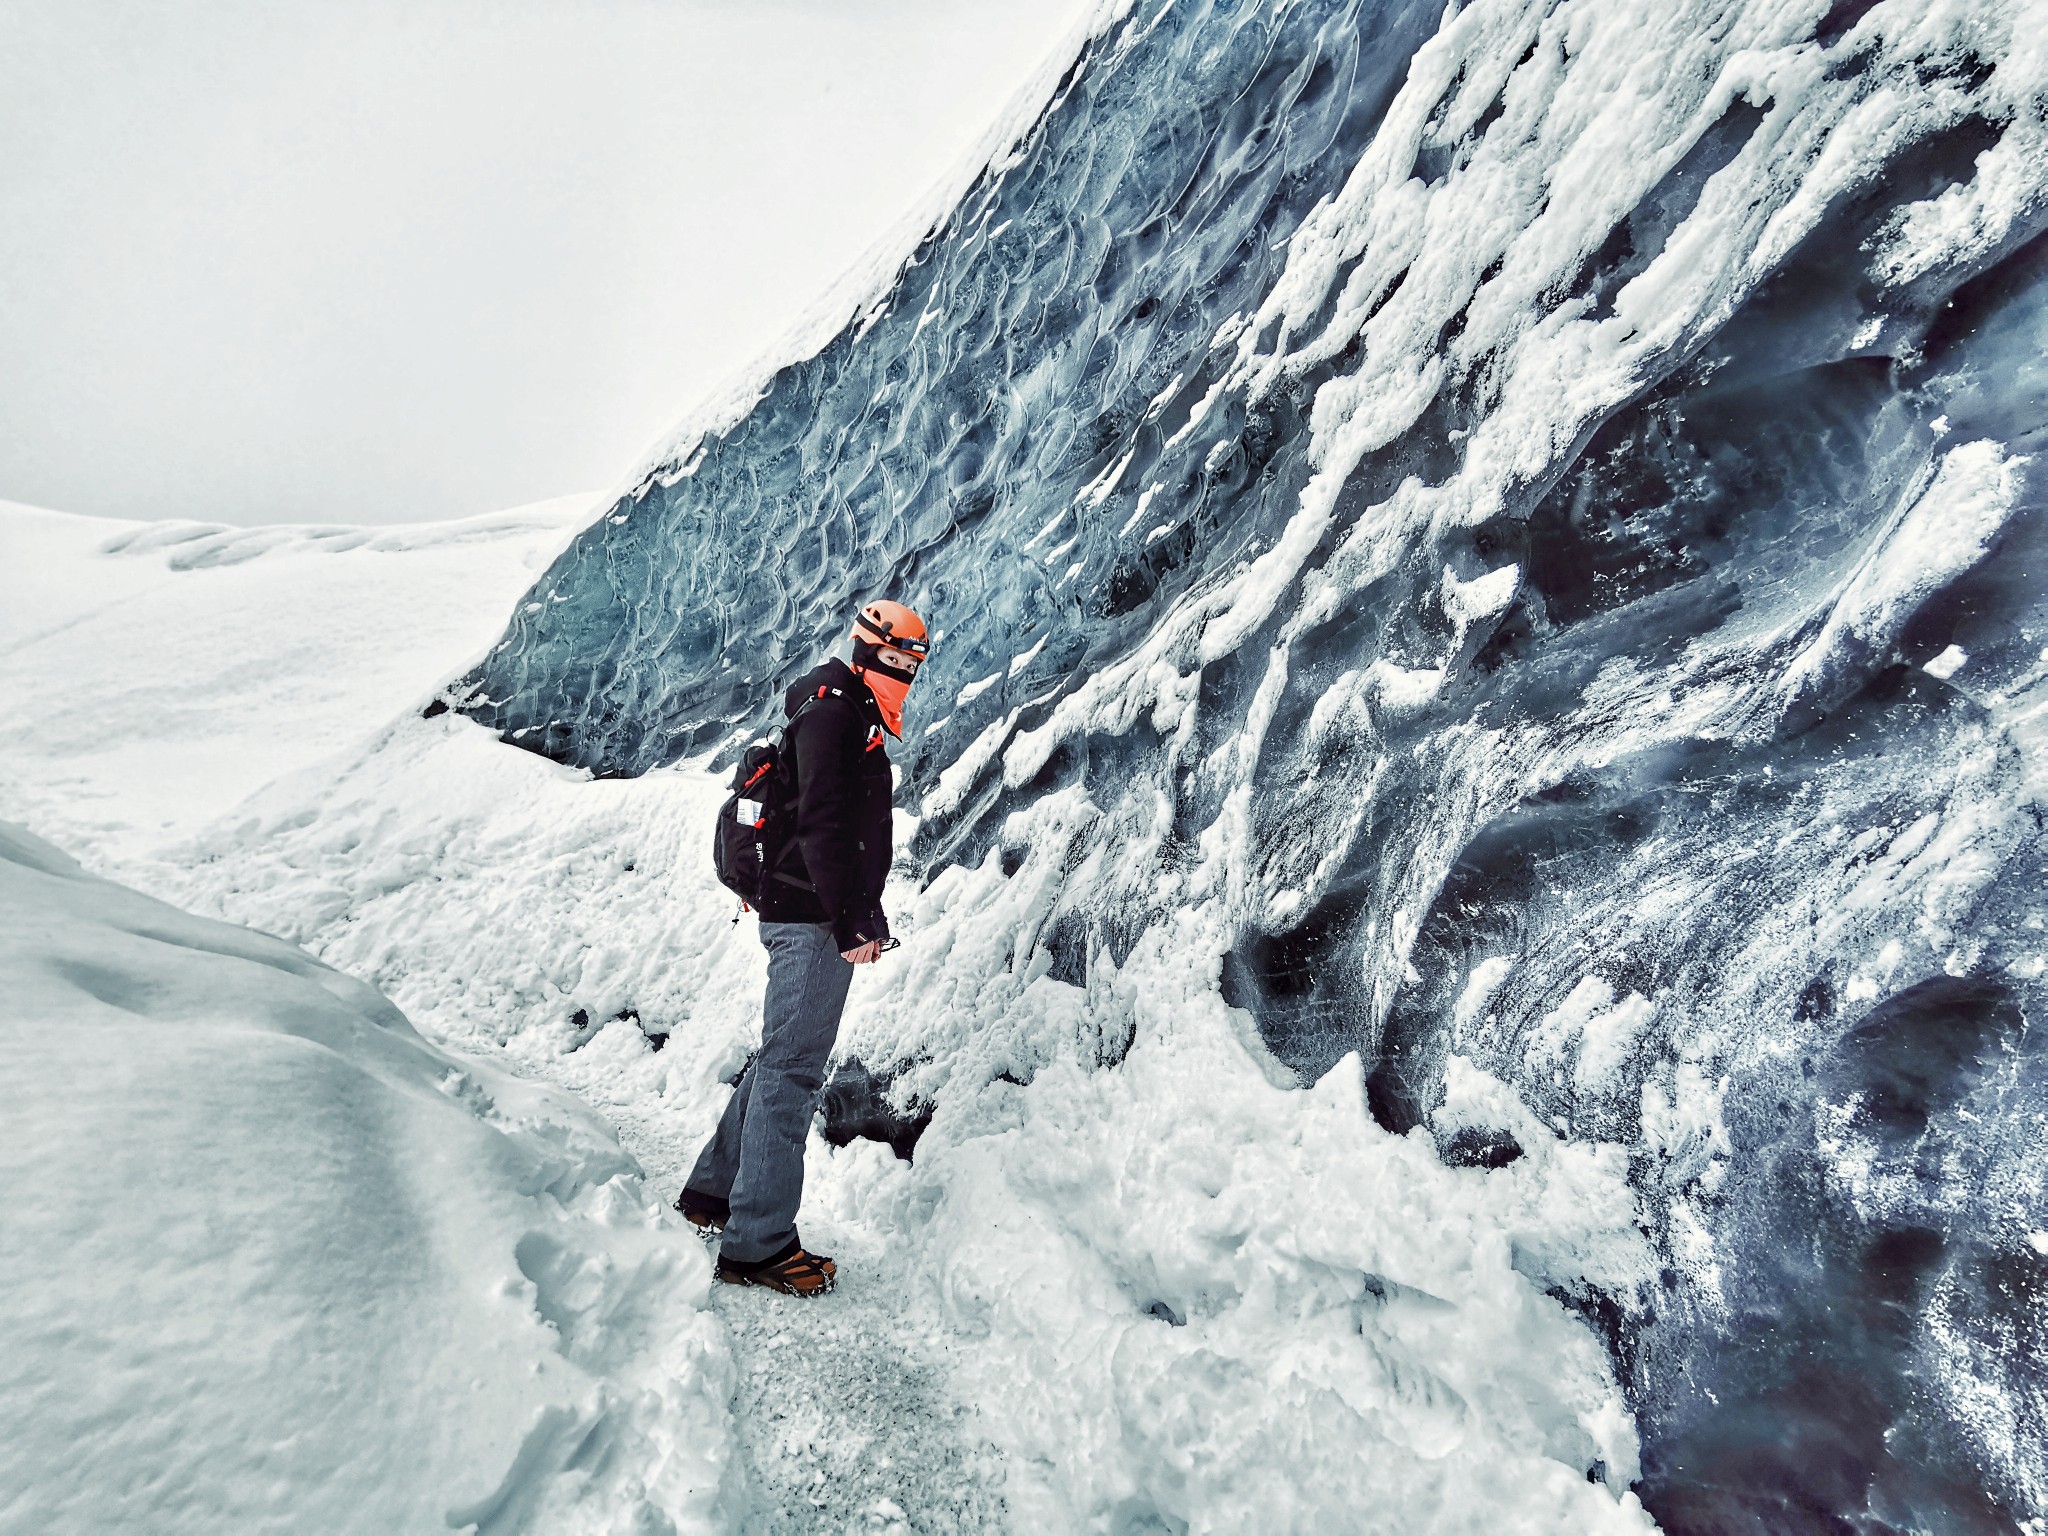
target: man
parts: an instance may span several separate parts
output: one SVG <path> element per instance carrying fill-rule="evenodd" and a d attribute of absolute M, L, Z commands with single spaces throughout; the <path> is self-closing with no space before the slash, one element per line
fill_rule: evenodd
<path fill-rule="evenodd" d="M 834 1288 L 833 1260 L 803 1250 L 794 1225 L 802 1190 L 804 1149 L 855 965 L 875 961 L 890 938 L 880 899 L 891 861 L 893 780 L 883 734 L 901 737 L 903 703 L 928 650 L 927 630 L 918 615 L 896 601 L 868 603 L 855 617 L 850 660 L 825 661 L 788 690 L 781 760 L 794 777 L 795 818 L 759 907 L 761 939 L 769 954 L 762 1043 L 677 1199 L 676 1209 L 705 1232 L 723 1234 L 716 1271 L 721 1281 L 765 1286 L 794 1295 L 815 1296 Z"/>

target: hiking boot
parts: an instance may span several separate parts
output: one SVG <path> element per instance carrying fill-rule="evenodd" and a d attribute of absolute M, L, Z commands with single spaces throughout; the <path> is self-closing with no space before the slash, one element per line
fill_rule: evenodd
<path fill-rule="evenodd" d="M 729 1207 L 725 1202 L 698 1195 L 686 1189 L 678 1195 L 672 1207 L 690 1223 L 699 1237 L 707 1239 L 722 1233 L 729 1214 Z"/>
<path fill-rule="evenodd" d="M 829 1257 L 811 1254 L 793 1244 L 782 1253 L 765 1260 L 753 1262 L 735 1261 L 720 1257 L 716 1267 L 717 1278 L 725 1283 L 761 1286 L 794 1296 L 813 1297 L 830 1292 L 836 1286 L 836 1267 Z"/>

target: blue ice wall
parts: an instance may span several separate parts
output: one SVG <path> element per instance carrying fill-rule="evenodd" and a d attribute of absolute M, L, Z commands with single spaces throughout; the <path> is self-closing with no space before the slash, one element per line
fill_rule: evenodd
<path fill-rule="evenodd" d="M 1550 1133 L 1624 1144 L 1665 1269 L 1641 1294 L 1567 1297 L 1607 1339 L 1643 1428 L 1646 1502 L 1669 1531 L 2011 1531 L 2048 1513 L 2048 1092 L 2039 1045 L 2047 968 L 2048 564 L 2048 101 L 2022 5 L 1673 3 L 1653 28 L 1623 3 L 1194 5 L 1143 3 L 1084 52 L 1041 121 L 829 347 L 785 369 L 743 421 L 651 471 L 538 582 L 498 648 L 449 702 L 537 752 L 612 775 L 730 747 L 768 723 L 782 684 L 840 636 L 856 598 L 889 592 L 930 615 L 940 640 L 912 706 L 904 797 L 923 812 L 914 857 L 1060 871 L 1060 897 L 1029 944 L 1077 986 L 1114 969 L 1142 930 L 1183 906 L 1223 913 L 1223 989 L 1304 1078 L 1357 1050 L 1383 1124 L 1428 1129 L 1450 1161 L 1498 1165 L 1532 1132 L 1478 1119 L 1458 1087 L 1478 1071 L 1510 1083 Z"/>
<path fill-rule="evenodd" d="M 1251 308 L 1272 288 L 1302 214 L 1340 183 L 1441 8 L 1418 3 L 1149 7 L 1086 51 L 1013 161 L 981 182 L 910 259 L 885 297 L 817 356 L 787 367 L 737 427 L 650 474 L 541 579 L 462 706 L 523 745 L 604 774 L 632 774 L 753 732 L 780 706 L 778 685 L 844 636 L 856 599 L 886 590 L 928 613 L 945 636 L 919 695 L 948 696 L 1051 633 L 1033 666 L 911 753 L 911 777 L 922 778 L 1008 700 L 1130 646 L 1157 598 L 1257 547 L 1284 517 L 1304 445 L 1283 420 L 1266 427 L 1261 458 L 1284 452 L 1292 463 L 1251 496 L 1253 457 L 1205 468 L 1213 436 L 1183 445 L 1155 468 L 1191 482 L 1147 524 L 1119 533 L 1135 498 L 1125 493 L 1033 543 L 1050 516 L 1138 443 L 1133 482 L 1212 383 L 1211 341 L 1222 317 Z"/>

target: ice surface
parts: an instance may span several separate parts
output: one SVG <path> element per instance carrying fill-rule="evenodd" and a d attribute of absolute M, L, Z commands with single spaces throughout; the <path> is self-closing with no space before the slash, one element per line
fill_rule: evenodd
<path fill-rule="evenodd" d="M 1184 587 L 1194 540 L 1187 522 L 1208 502 L 1216 526 L 1242 519 L 1230 506 L 1246 465 L 1201 471 L 1204 484 L 1178 485 L 1238 431 L 1220 416 L 1160 456 L 1217 380 L 1210 340 L 1230 301 L 1256 305 L 1286 264 L 1285 237 L 1344 174 L 1339 144 L 1364 141 L 1437 10 L 1412 5 L 1334 9 L 1327 15 L 1144 8 L 1086 49 L 1039 128 L 926 239 L 886 297 L 814 358 L 783 371 L 741 423 L 711 441 L 683 443 L 555 571 L 612 570 L 601 588 L 544 578 L 511 646 L 479 675 L 491 720 L 555 756 L 606 772 L 638 771 L 726 737 L 736 716 L 760 720 L 760 680 L 839 631 L 852 596 L 896 566 L 936 609 L 981 620 L 952 625 L 932 691 L 954 693 L 1046 642 L 1032 662 L 980 697 L 962 740 L 1089 656 L 1112 656 L 1147 628 L 1146 599 L 1162 578 Z M 1177 531 L 1147 547 L 1142 527 L 1118 539 L 1149 479 L 1167 481 L 1158 509 Z M 714 560 L 669 558 L 681 531 Z M 1107 581 L 1120 594 L 1106 623 L 1096 599 Z M 618 632 L 620 614 L 639 614 L 640 639 Z"/>
<path fill-rule="evenodd" d="M 428 1045 L 380 995 L 273 938 L 194 917 L 87 874 L 47 843 L 0 823 L 0 1181 L 0 1525 L 11 1531 L 714 1531 L 736 1512 L 725 1334 L 705 1310 L 709 1266 L 695 1241 L 663 1226 L 615 1139 L 582 1105 Z"/>
<path fill-rule="evenodd" d="M 905 773 L 918 806 L 916 919 L 948 937 L 893 972 L 922 1004 L 981 1020 L 967 1054 L 869 1022 L 864 1061 L 938 1103 L 1059 1059 L 1063 1027 L 1091 1037 L 1111 1082 L 1131 1061 L 1107 1003 L 1133 960 L 1174 932 L 1257 1028 L 1243 1048 L 1273 1082 L 1315 1081 L 1356 1051 L 1381 1124 L 1526 1144 L 1532 1130 L 1441 1120 L 1456 1061 L 1507 1087 L 1554 1137 L 1624 1150 L 1661 1258 L 1651 1281 L 1560 1288 L 1605 1337 L 1644 1434 L 1644 1498 L 1669 1529 L 1841 1521 L 1974 1531 L 2048 1517 L 2042 1346 L 2040 1010 L 2043 1002 L 2044 422 L 2048 422 L 2048 55 L 2037 5 L 1981 0 L 1778 3 L 1480 2 L 1463 6 L 1143 4 L 1088 48 L 1035 132 L 937 228 L 862 322 L 778 376 L 737 426 L 683 445 L 562 556 L 453 703 L 526 747 L 601 775 L 635 774 L 744 739 L 868 592 L 918 604 L 940 635 Z M 971 889 L 999 953 L 977 960 L 947 903 Z M 1086 1005 L 1002 1011 L 1043 981 L 1077 988 Z"/>

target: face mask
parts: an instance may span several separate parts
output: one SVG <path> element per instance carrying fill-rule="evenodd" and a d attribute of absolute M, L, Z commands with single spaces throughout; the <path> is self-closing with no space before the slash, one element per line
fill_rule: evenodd
<path fill-rule="evenodd" d="M 910 686 L 909 681 L 877 669 L 868 669 L 863 672 L 864 679 L 876 699 L 885 725 L 892 735 L 900 739 L 902 734 L 902 711 Z"/>
<path fill-rule="evenodd" d="M 857 639 L 852 669 L 861 675 L 875 698 L 887 729 L 900 740 L 902 733 L 902 711 L 915 673 L 887 665 L 880 660 L 875 647 Z"/>

